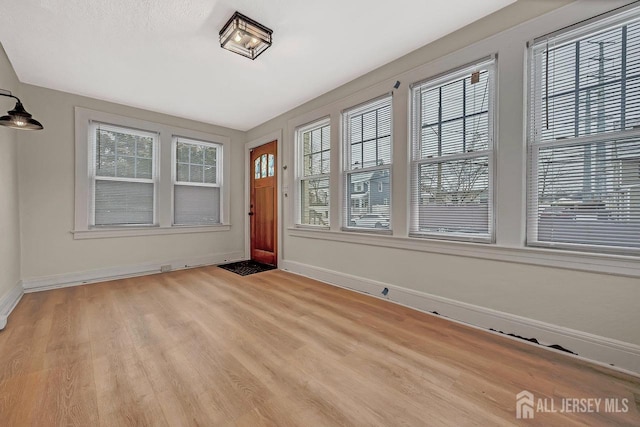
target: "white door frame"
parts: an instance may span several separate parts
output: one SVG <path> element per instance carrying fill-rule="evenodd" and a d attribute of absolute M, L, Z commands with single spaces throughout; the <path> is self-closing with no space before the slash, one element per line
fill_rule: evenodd
<path fill-rule="evenodd" d="M 245 143 L 245 154 L 244 158 L 245 170 L 244 178 L 245 182 L 244 227 L 245 233 L 245 259 L 249 260 L 251 256 L 250 229 L 250 218 L 248 214 L 250 211 L 250 174 L 254 172 L 250 164 L 251 150 L 256 147 L 266 144 L 275 140 L 277 147 L 276 168 L 277 172 L 276 175 L 277 179 L 276 190 L 278 195 L 277 218 L 277 264 L 280 268 L 282 260 L 282 220 L 283 204 L 281 188 L 282 188 L 282 161 L 283 157 L 282 146 L 282 128 L 264 136 Z"/>

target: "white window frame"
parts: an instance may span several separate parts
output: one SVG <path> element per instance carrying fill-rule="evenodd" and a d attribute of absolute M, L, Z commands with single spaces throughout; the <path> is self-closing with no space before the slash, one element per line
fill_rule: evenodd
<path fill-rule="evenodd" d="M 582 144 L 590 147 L 598 143 L 605 143 L 612 140 L 621 140 L 631 137 L 638 137 L 640 133 L 637 129 L 624 129 L 569 137 L 559 140 L 541 141 L 532 119 L 535 115 L 535 122 L 542 123 L 541 117 L 544 113 L 542 109 L 542 101 L 534 96 L 534 91 L 544 94 L 544 89 L 540 87 L 542 81 L 534 78 L 535 67 L 534 50 L 541 44 L 552 38 L 561 43 L 570 43 L 597 33 L 606 31 L 631 20 L 637 20 L 640 14 L 639 9 L 630 5 L 619 10 L 613 10 L 601 16 L 595 16 L 583 22 L 529 41 L 527 52 L 528 63 L 527 72 L 527 109 L 526 131 L 527 176 L 526 238 L 525 245 L 531 248 L 542 248 L 568 250 L 577 253 L 611 255 L 627 255 L 636 256 L 640 255 L 640 249 L 630 247 L 601 245 L 586 243 L 569 243 L 557 241 L 538 241 L 538 163 L 540 150 L 551 147 L 564 147 Z"/>
<path fill-rule="evenodd" d="M 75 107 L 75 194 L 74 227 L 72 231 L 74 239 L 113 238 L 120 237 L 230 231 L 230 156 L 226 155 L 229 151 L 231 137 L 192 130 L 80 107 Z M 97 122 L 130 129 L 137 129 L 158 134 L 157 150 L 154 154 L 156 184 L 154 218 L 154 226 L 138 225 L 109 226 L 91 227 L 92 210 L 93 202 L 91 170 L 93 160 L 89 158 L 91 154 L 90 123 Z M 173 226 L 173 175 L 172 142 L 175 134 L 188 139 L 214 142 L 221 145 L 223 150 L 222 169 L 217 172 L 222 174 L 221 201 L 221 223 L 215 225 Z"/>
<path fill-rule="evenodd" d="M 314 175 L 304 176 L 304 157 L 302 135 L 307 132 L 327 126 L 329 126 L 329 160 L 330 168 L 333 162 L 331 144 L 331 121 L 330 117 L 325 117 L 297 127 L 294 132 L 295 179 L 294 200 L 294 226 L 300 228 L 329 229 L 331 222 L 331 171 Z M 316 180 L 318 179 L 327 179 L 329 183 L 329 196 L 327 209 L 329 213 L 328 221 L 327 225 L 303 224 L 301 215 L 302 201 L 302 182 L 308 180 Z"/>
<path fill-rule="evenodd" d="M 496 134 L 495 117 L 497 98 L 496 94 L 497 86 L 497 61 L 495 55 L 493 55 L 465 65 L 428 79 L 417 82 L 411 85 L 411 108 L 410 117 L 412 132 L 411 132 L 409 168 L 411 172 L 409 187 L 411 192 L 410 221 L 410 229 L 417 229 L 419 202 L 418 186 L 416 182 L 420 165 L 446 163 L 450 161 L 468 160 L 487 156 L 488 160 L 488 236 L 465 235 L 460 233 L 410 232 L 409 237 L 465 241 L 484 243 L 495 243 L 495 193 L 495 146 Z M 467 76 L 480 69 L 487 69 L 489 73 L 489 89 L 487 111 L 489 136 L 487 149 L 480 151 L 473 151 L 424 159 L 420 158 L 421 128 L 421 120 L 422 116 L 419 93 L 424 88 L 437 88 Z"/>
<path fill-rule="evenodd" d="M 350 225 L 350 219 L 347 215 L 351 208 L 351 200 L 349 197 L 349 176 L 355 174 L 388 170 L 390 188 L 392 189 L 394 153 L 394 120 L 393 93 L 386 93 L 379 96 L 345 109 L 341 113 L 341 135 L 340 142 L 342 146 L 342 151 L 343 159 L 341 171 L 342 179 L 342 189 L 343 193 L 341 210 L 342 216 L 341 230 L 343 231 L 393 235 L 393 229 L 392 210 L 393 196 L 390 191 L 389 198 L 389 229 L 377 229 L 373 228 L 357 227 Z M 376 110 L 386 105 L 390 107 L 390 163 L 386 164 L 357 169 L 351 169 L 351 145 L 349 127 L 349 118 L 353 115 L 359 115 L 372 110 Z M 372 192 L 371 187 L 367 191 Z"/>
<path fill-rule="evenodd" d="M 330 115 L 333 123 L 341 123 L 341 111 L 392 90 L 394 94 L 394 177 L 393 236 L 340 231 L 345 199 L 342 174 L 342 149 L 341 126 L 332 126 L 333 143 L 335 148 L 332 189 L 333 217 L 341 220 L 332 222 L 331 230 L 300 229 L 293 226 L 293 212 L 286 216 L 290 220 L 284 232 L 295 239 L 306 239 L 307 244 L 314 244 L 314 240 L 413 251 L 429 254 L 458 256 L 553 268 L 566 269 L 635 277 L 640 277 L 640 257 L 608 253 L 594 253 L 525 246 L 526 228 L 526 116 L 527 112 L 526 81 L 527 72 L 526 55 L 526 43 L 540 36 L 610 11 L 614 7 L 608 2 L 579 1 L 462 48 L 452 53 L 390 76 L 366 88 L 348 91 L 340 98 L 322 103 L 312 110 L 294 116 L 286 122 L 289 130 L 284 142 L 293 141 L 293 128 L 316 118 Z M 408 167 L 410 128 L 409 120 L 410 94 L 406 84 L 442 74 L 482 57 L 487 57 L 497 52 L 497 78 L 495 166 L 495 244 L 408 237 L 409 224 L 410 174 Z M 283 183 L 283 190 L 287 190 L 294 181 L 292 172 Z M 293 164 L 293 150 L 289 150 L 289 161 Z"/>
<path fill-rule="evenodd" d="M 157 215 L 158 205 L 158 159 L 159 135 L 157 132 L 96 121 L 91 120 L 88 126 L 88 144 L 91 145 L 87 158 L 90 179 L 89 194 L 90 201 L 89 206 L 89 229 L 97 229 L 141 227 L 158 227 L 158 221 Z M 97 176 L 96 163 L 94 155 L 97 150 L 95 136 L 96 130 L 101 126 L 132 135 L 153 138 L 152 153 L 152 171 L 150 179 L 136 178 Z M 130 182 L 131 183 L 146 183 L 153 184 L 154 188 L 153 193 L 153 216 L 152 223 L 146 224 L 95 225 L 95 193 L 96 181 Z"/>
<path fill-rule="evenodd" d="M 223 169 L 224 149 L 223 144 L 212 141 L 207 141 L 188 137 L 181 135 L 173 135 L 171 147 L 172 153 L 172 169 L 171 173 L 172 181 L 172 198 L 171 223 L 173 227 L 192 227 L 195 225 L 183 224 L 177 224 L 175 221 L 175 186 L 182 186 L 204 187 L 215 188 L 220 188 L 220 223 L 216 224 L 210 224 L 212 227 L 222 223 L 224 208 L 223 192 L 224 184 L 224 167 Z M 216 183 L 196 183 L 192 182 L 178 181 L 177 176 L 177 143 L 180 138 L 186 143 L 193 145 L 198 145 L 204 147 L 212 147 L 216 148 Z"/>

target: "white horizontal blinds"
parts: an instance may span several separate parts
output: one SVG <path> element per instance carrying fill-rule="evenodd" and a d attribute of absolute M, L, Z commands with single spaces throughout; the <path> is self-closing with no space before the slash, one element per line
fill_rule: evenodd
<path fill-rule="evenodd" d="M 434 79 L 412 85 L 412 130 L 411 188 L 412 196 L 410 235 L 463 240 L 491 241 L 493 233 L 492 216 L 493 111 L 495 86 L 495 60 L 486 60 Z"/>
<path fill-rule="evenodd" d="M 143 225 L 154 225 L 155 189 L 156 180 L 155 155 L 158 134 L 144 131 L 100 123 L 92 122 L 90 126 L 90 154 L 92 161 L 93 199 L 92 226 Z"/>
<path fill-rule="evenodd" d="M 208 225 L 220 223 L 221 201 L 220 196 L 221 176 L 221 145 L 179 137 L 174 137 L 175 157 L 174 210 L 174 225 Z"/>
<path fill-rule="evenodd" d="M 299 209 L 298 224 L 318 226 L 329 226 L 329 184 L 330 162 L 330 125 L 327 119 L 299 128 L 296 133 L 296 137 L 298 148 L 298 181 Z"/>
<path fill-rule="evenodd" d="M 626 251 L 637 252 L 640 248 L 640 28 L 638 9 L 579 28 L 570 32 L 535 42 L 531 50 L 531 94 L 529 147 L 528 244 L 605 252 Z"/>
<path fill-rule="evenodd" d="M 391 96 L 384 97 L 345 111 L 343 115 L 344 124 L 343 141 L 345 152 L 345 180 L 344 227 L 349 228 L 390 230 L 392 142 L 392 117 Z"/>
<path fill-rule="evenodd" d="M 220 187 L 199 187 L 184 185 L 176 185 L 174 189 L 174 204 L 175 208 L 174 217 L 174 225 L 195 225 L 220 224 Z"/>

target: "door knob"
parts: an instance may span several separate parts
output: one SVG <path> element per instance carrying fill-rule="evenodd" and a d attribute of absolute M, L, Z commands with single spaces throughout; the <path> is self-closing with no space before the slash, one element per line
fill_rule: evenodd
<path fill-rule="evenodd" d="M 248 214 L 249 216 L 253 216 L 254 214 L 254 212 L 249 212 Z"/>

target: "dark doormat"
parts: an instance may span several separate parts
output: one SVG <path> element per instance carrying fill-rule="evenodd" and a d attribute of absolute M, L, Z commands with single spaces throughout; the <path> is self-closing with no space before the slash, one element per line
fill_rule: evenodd
<path fill-rule="evenodd" d="M 277 267 L 265 264 L 260 263 L 252 260 L 243 261 L 231 263 L 229 264 L 219 265 L 219 267 L 237 274 L 243 276 L 245 276 L 270 270 L 278 268 Z"/>

